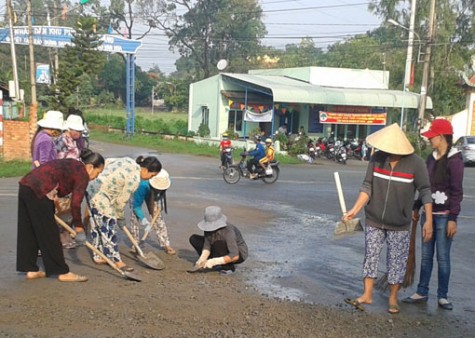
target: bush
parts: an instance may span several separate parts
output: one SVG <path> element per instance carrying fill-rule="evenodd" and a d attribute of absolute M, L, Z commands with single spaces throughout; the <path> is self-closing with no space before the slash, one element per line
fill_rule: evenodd
<path fill-rule="evenodd" d="M 210 130 L 207 124 L 201 123 L 198 129 L 198 135 L 201 137 L 205 137 L 210 135 Z"/>

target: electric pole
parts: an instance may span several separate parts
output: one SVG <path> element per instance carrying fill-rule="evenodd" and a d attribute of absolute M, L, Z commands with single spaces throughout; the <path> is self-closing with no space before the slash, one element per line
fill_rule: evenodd
<path fill-rule="evenodd" d="M 431 0 L 430 8 L 428 25 L 427 42 L 426 50 L 424 60 L 423 74 L 421 87 L 420 102 L 418 118 L 418 126 L 419 130 L 421 129 L 425 113 L 427 97 L 427 91 L 429 74 L 429 70 L 431 53 L 431 49 L 433 42 L 435 27 L 435 6 L 436 2 L 435 0 Z"/>
<path fill-rule="evenodd" d="M 32 21 L 31 8 L 31 0 L 27 0 L 27 10 L 28 32 L 29 49 L 30 63 L 30 74 L 31 92 L 30 115 L 30 121 L 37 119 L 37 106 L 36 85 L 36 75 L 35 73 L 36 69 L 34 56 L 33 35 Z"/>
<path fill-rule="evenodd" d="M 13 78 L 15 90 L 15 99 L 19 101 L 20 100 L 21 100 L 20 96 L 19 83 L 17 67 L 16 51 L 15 46 L 13 26 L 13 15 L 12 4 L 11 0 L 7 0 L 6 2 L 9 24 L 9 28 L 10 42 L 12 62 L 13 74 Z M 11 98 L 13 96 L 11 92 L 10 94 Z"/>

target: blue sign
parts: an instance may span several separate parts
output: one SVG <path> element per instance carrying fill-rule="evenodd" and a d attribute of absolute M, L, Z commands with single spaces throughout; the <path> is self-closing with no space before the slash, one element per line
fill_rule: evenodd
<path fill-rule="evenodd" d="M 36 69 L 36 83 L 41 84 L 50 84 L 50 66 L 47 64 L 37 64 Z"/>
<path fill-rule="evenodd" d="M 33 44 L 39 46 L 57 48 L 63 48 L 67 45 L 71 45 L 71 40 L 75 30 L 69 27 L 49 26 L 33 26 Z M 100 37 L 101 44 L 97 49 L 105 52 L 127 54 L 135 54 L 142 44 L 142 42 L 138 40 L 132 40 L 117 36 L 106 34 Z M 15 44 L 28 45 L 28 27 L 24 26 L 19 26 L 13 28 L 14 36 L 14 40 Z M 0 28 L 0 43 L 10 43 L 9 28 Z"/>

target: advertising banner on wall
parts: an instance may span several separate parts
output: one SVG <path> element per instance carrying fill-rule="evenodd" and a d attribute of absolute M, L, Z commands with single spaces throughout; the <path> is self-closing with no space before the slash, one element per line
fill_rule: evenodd
<path fill-rule="evenodd" d="M 365 114 L 357 113 L 351 114 L 347 113 L 331 112 L 319 111 L 320 123 L 327 124 L 332 124 L 355 125 L 386 125 L 387 115 L 386 113 L 381 113 Z"/>

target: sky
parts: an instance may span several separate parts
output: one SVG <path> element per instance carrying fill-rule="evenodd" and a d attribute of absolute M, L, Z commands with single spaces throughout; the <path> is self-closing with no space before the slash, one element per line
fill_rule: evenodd
<path fill-rule="evenodd" d="M 312 37 L 317 47 L 324 48 L 344 38 L 357 34 L 361 34 L 378 27 L 381 23 L 380 19 L 368 11 L 368 0 L 259 0 L 263 11 L 263 20 L 268 33 L 262 44 L 284 49 L 286 44 L 299 43 L 303 37 Z M 180 56 L 168 51 L 168 40 L 156 30 L 149 36 L 143 39 L 143 46 L 137 55 L 137 63 L 145 70 L 151 67 L 155 64 L 159 66 L 162 71 L 168 74 L 175 70 L 175 60 Z"/>
<path fill-rule="evenodd" d="M 377 28 L 381 23 L 381 19 L 370 13 L 367 8 L 370 0 L 259 0 L 263 11 L 263 20 L 268 33 L 261 43 L 284 50 L 286 44 L 297 44 L 305 37 L 312 37 L 317 47 L 324 48 L 342 39 Z M 159 66 L 160 70 L 167 74 L 171 73 L 176 69 L 174 64 L 179 55 L 169 50 L 168 40 L 160 30 L 151 30 L 153 31 L 142 40 L 143 43 L 137 54 L 136 62 L 143 70 L 147 70 L 155 65 Z M 0 0 L 0 14 L 5 14 L 5 0 Z M 145 30 L 145 27 L 136 26 L 138 35 Z M 103 5 L 108 5 L 109 0 L 102 0 Z"/>

